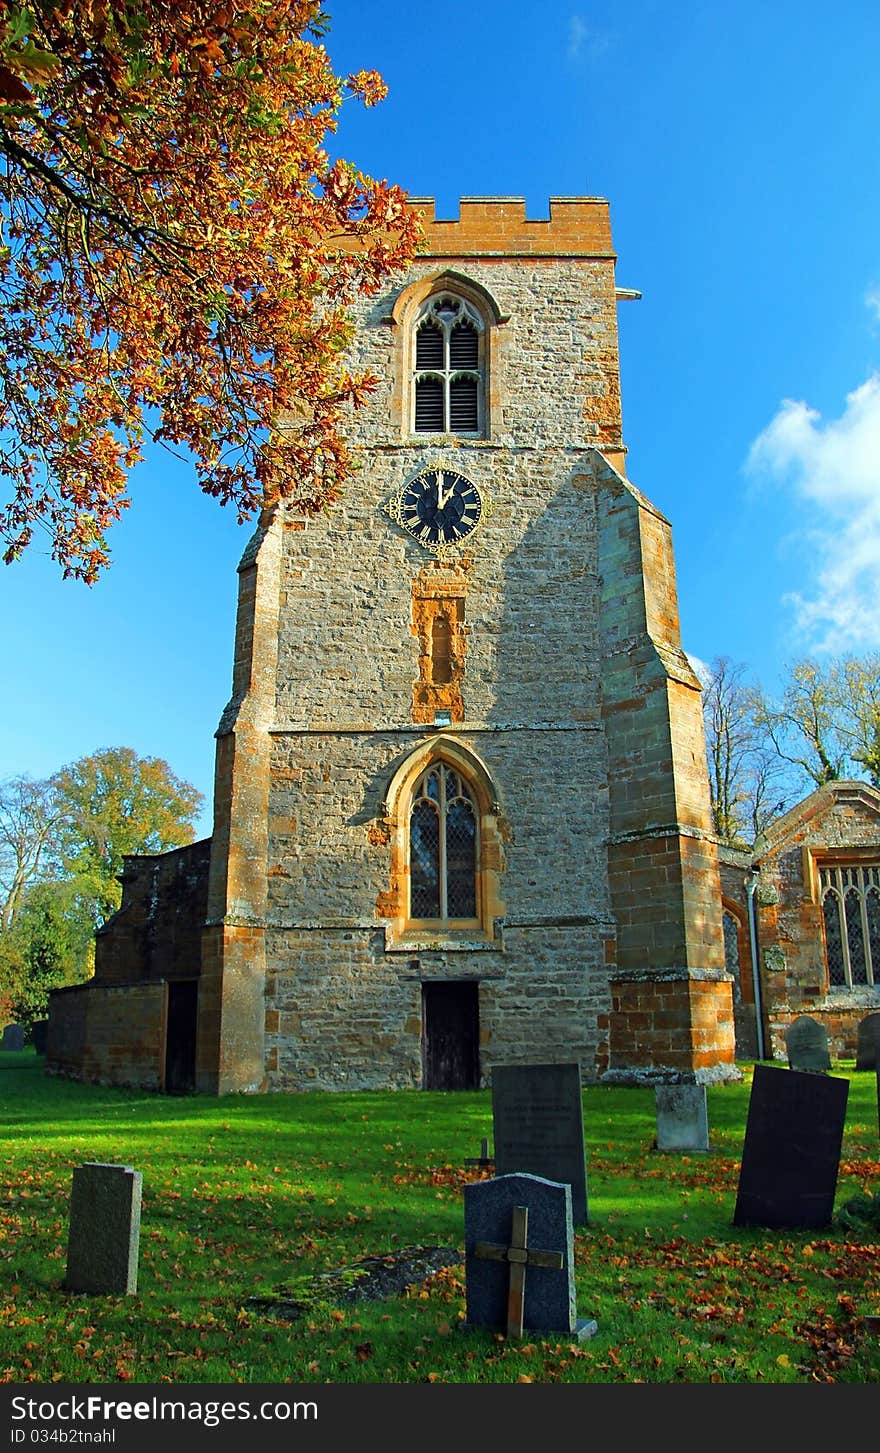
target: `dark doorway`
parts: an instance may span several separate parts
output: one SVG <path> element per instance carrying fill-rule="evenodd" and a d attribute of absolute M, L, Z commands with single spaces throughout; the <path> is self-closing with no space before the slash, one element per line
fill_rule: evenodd
<path fill-rule="evenodd" d="M 424 1088 L 435 1090 L 476 1089 L 479 1085 L 479 1026 L 478 985 L 476 981 L 423 983 L 424 1069 Z"/>
<path fill-rule="evenodd" d="M 165 1091 L 174 1094 L 183 1094 L 195 1090 L 197 1005 L 198 1007 L 198 981 L 192 980 L 168 983 L 165 1071 Z"/>

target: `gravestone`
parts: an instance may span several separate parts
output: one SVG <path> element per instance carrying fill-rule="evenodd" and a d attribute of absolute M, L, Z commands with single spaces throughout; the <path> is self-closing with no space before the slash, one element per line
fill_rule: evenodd
<path fill-rule="evenodd" d="M 25 1031 L 23 1026 L 18 1024 L 9 1024 L 3 1029 L 2 1046 L 2 1051 L 19 1051 L 24 1048 L 25 1040 Z"/>
<path fill-rule="evenodd" d="M 751 1090 L 733 1225 L 815 1230 L 831 1224 L 849 1087 L 849 1080 L 756 1064 Z"/>
<path fill-rule="evenodd" d="M 785 1033 L 785 1040 L 789 1069 L 808 1072 L 828 1072 L 831 1067 L 828 1036 L 827 1030 L 823 1024 L 809 1016 L 798 1016 L 788 1027 Z"/>
<path fill-rule="evenodd" d="M 522 1172 L 571 1185 L 573 1219 L 577 1226 L 588 1221 L 587 1189 L 580 1066 L 576 1063 L 493 1066 L 491 1075 L 496 1176 Z"/>
<path fill-rule="evenodd" d="M 855 1069 L 871 1071 L 875 1068 L 880 1050 L 880 1011 L 866 1015 L 859 1023 L 858 1028 Z"/>
<path fill-rule="evenodd" d="M 47 1050 L 48 1020 L 40 1020 L 33 1023 L 31 1027 L 31 1041 L 37 1055 L 45 1055 Z"/>
<path fill-rule="evenodd" d="M 116 1295 L 134 1294 L 137 1287 L 142 1175 L 129 1166 L 88 1163 L 74 1168 L 71 1198 L 65 1289 L 69 1291 Z"/>
<path fill-rule="evenodd" d="M 655 1100 L 657 1129 L 656 1146 L 659 1151 L 707 1152 L 709 1148 L 706 1086 L 701 1084 L 671 1084 L 655 1086 Z"/>
<path fill-rule="evenodd" d="M 526 1173 L 498 1177 L 464 1187 L 465 1237 L 466 1325 L 505 1331 L 509 1337 L 521 1337 L 525 1331 L 557 1333 L 583 1340 L 596 1333 L 596 1321 L 576 1318 L 573 1260 L 574 1239 L 571 1186 Z"/>

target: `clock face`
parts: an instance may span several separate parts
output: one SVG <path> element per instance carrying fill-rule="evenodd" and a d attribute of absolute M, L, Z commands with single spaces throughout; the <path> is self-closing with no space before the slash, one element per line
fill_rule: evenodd
<path fill-rule="evenodd" d="M 427 549 L 437 551 L 458 544 L 476 529 L 484 513 L 483 499 L 476 486 L 458 472 L 437 467 L 425 470 L 406 484 L 398 497 L 395 513 L 401 524 Z"/>

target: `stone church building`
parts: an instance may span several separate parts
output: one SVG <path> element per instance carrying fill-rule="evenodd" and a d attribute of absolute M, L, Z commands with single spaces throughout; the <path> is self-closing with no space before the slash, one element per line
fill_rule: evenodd
<path fill-rule="evenodd" d="M 429 249 L 410 272 L 360 307 L 353 362 L 382 381 L 350 428 L 362 466 L 337 505 L 309 520 L 283 507 L 261 520 L 241 559 L 231 698 L 218 723 L 213 837 L 159 857 L 126 860 L 122 907 L 98 934 L 95 978 L 52 996 L 48 1068 L 98 1081 L 210 1093 L 393 1087 L 464 1088 L 487 1084 L 493 1063 L 578 1061 L 585 1082 L 735 1079 L 733 976 L 725 967 L 719 852 L 711 827 L 699 684 L 681 648 L 670 523 L 627 477 L 620 404 L 615 260 L 606 201 L 591 197 L 552 199 L 548 219 L 530 220 L 520 198 L 462 199 L 458 219 L 436 220 L 432 202 L 420 202 Z"/>

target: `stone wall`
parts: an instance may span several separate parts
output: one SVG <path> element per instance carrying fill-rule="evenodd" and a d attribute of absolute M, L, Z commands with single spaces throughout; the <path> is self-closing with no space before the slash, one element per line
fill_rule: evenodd
<path fill-rule="evenodd" d="M 95 983 L 125 983 L 137 978 L 149 980 L 198 977 L 200 966 L 200 942 L 207 911 L 207 891 L 211 844 L 209 838 L 166 853 L 125 857 L 122 876 L 122 900 L 119 910 L 96 932 Z"/>
<path fill-rule="evenodd" d="M 50 998 L 46 1066 L 47 1072 L 104 1084 L 155 1089 L 163 1089 L 166 998 L 165 982 L 133 984 L 98 984 L 93 982 L 54 992 Z"/>

